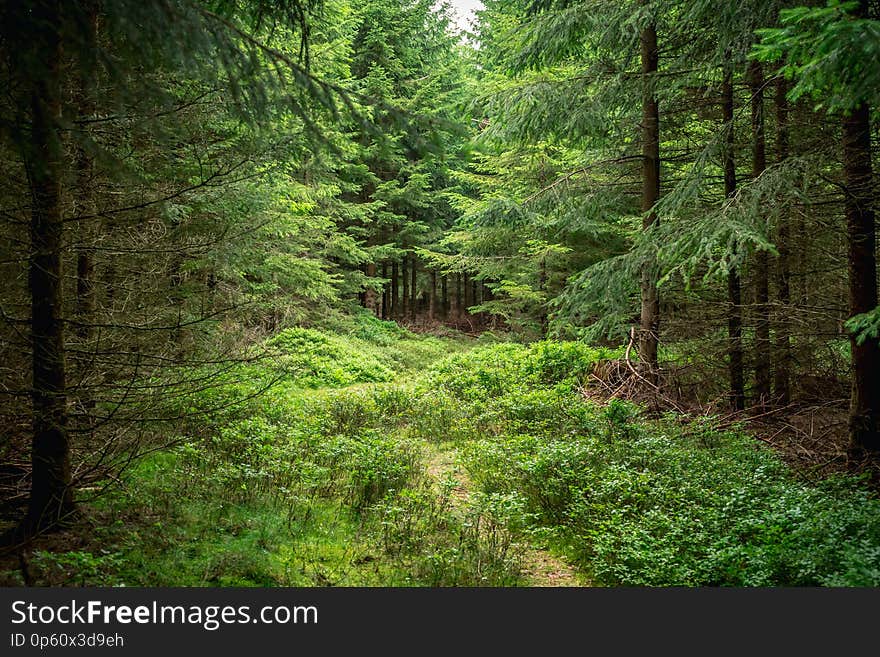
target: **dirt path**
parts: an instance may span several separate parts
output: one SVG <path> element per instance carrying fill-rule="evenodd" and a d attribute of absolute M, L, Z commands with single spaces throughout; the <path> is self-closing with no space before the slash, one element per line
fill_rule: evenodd
<path fill-rule="evenodd" d="M 548 551 L 527 544 L 522 551 L 523 573 L 529 586 L 542 587 L 575 587 L 585 586 L 589 584 L 572 567 Z M 431 446 L 425 462 L 426 471 L 430 478 L 437 483 L 451 479 L 457 482 L 451 493 L 453 508 L 462 508 L 467 504 L 470 488 L 470 483 L 467 474 L 457 461 L 457 454 L 454 449 L 442 449 Z"/>

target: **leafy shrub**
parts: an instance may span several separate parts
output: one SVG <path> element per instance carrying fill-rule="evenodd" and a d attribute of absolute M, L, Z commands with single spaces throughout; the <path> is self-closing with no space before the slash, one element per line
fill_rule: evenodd
<path fill-rule="evenodd" d="M 395 373 L 382 362 L 381 358 L 372 350 L 360 348 L 356 341 L 311 329 L 295 328 L 283 331 L 266 342 L 267 346 L 275 350 L 278 355 L 278 366 L 300 385 L 305 387 L 342 386 L 362 382 L 390 381 Z"/>
<path fill-rule="evenodd" d="M 439 495 L 432 489 L 423 486 L 404 489 L 383 499 L 371 509 L 374 530 L 379 536 L 386 552 L 401 572 L 408 573 L 408 582 L 431 586 L 513 586 L 521 582 L 521 561 L 520 546 L 515 543 L 506 523 L 516 506 L 512 496 L 498 498 L 486 496 L 478 499 L 463 512 L 455 513 L 449 499 L 451 488 L 447 488 Z"/>
<path fill-rule="evenodd" d="M 643 422 L 630 436 L 583 435 L 563 440 L 537 436 L 515 436 L 472 443 L 464 453 L 473 480 L 489 493 L 521 493 L 536 524 L 562 535 L 575 559 L 599 582 L 610 585 L 877 586 L 880 581 L 880 503 L 854 481 L 843 478 L 817 487 L 798 482 L 774 454 L 744 435 L 717 433 L 714 447 L 699 446 L 675 424 L 661 422 L 652 426 Z"/>

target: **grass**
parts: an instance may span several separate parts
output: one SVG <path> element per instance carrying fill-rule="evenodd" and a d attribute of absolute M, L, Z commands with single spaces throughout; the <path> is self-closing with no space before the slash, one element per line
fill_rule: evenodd
<path fill-rule="evenodd" d="M 470 346 L 469 341 L 416 336 L 389 323 L 361 317 L 348 336 L 291 328 L 268 342 L 276 357 L 270 366 L 248 365 L 230 375 L 227 384 L 202 394 L 204 407 L 225 407 L 194 427 L 180 446 L 145 457 L 127 472 L 121 488 L 89 505 L 90 522 L 53 549 L 35 552 L 29 567 L 38 585 L 208 586 L 433 586 L 502 585 L 519 583 L 518 564 L 508 545 L 490 543 L 474 527 L 492 524 L 483 510 L 473 509 L 466 518 L 452 512 L 446 491 L 438 490 L 423 476 L 421 441 L 407 435 L 409 390 L 385 381 Z M 280 380 L 269 392 L 245 404 L 226 409 L 223 400 L 246 395 L 280 373 Z M 2 583 L 20 584 L 21 574 L 13 567 L 0 574 Z"/>
<path fill-rule="evenodd" d="M 639 407 L 616 399 L 601 405 L 579 394 L 596 364 L 621 354 L 575 342 L 485 344 L 415 336 L 387 323 L 363 318 L 346 336 L 295 328 L 269 341 L 277 356 L 267 376 L 283 376 L 269 393 L 200 425 L 179 448 L 150 456 L 127 474 L 124 489 L 95 503 L 91 510 L 95 525 L 78 545 L 34 554 L 31 566 L 39 581 L 50 584 L 176 586 L 510 586 L 523 584 L 521 544 L 548 545 L 596 585 L 700 586 L 880 586 L 880 501 L 855 477 L 833 477 L 816 486 L 799 480 L 773 451 L 741 432 L 715 428 L 711 418 L 683 425 L 678 417 L 647 418 Z M 424 474 L 427 453 L 450 445 L 458 452 L 474 491 L 462 509 L 451 502 L 451 483 L 439 487 Z M 243 384 L 231 381 L 228 389 L 204 394 L 237 395 Z M 5 583 L 17 584 L 15 568 L 0 575 Z"/>

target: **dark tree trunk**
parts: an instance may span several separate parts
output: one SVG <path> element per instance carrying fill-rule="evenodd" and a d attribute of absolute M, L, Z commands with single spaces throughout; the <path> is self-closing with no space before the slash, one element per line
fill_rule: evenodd
<path fill-rule="evenodd" d="M 732 406 L 737 410 L 743 410 L 745 405 L 742 336 L 741 280 L 738 269 L 734 265 L 728 273 L 728 323 L 729 383 Z M 737 183 L 734 155 L 733 95 L 732 74 L 729 68 L 725 73 L 722 89 L 722 112 L 725 134 L 723 158 L 724 162 L 724 195 L 728 200 L 735 195 Z M 733 250 L 738 248 L 734 243 Z"/>
<path fill-rule="evenodd" d="M 756 312 L 755 333 L 756 337 L 755 348 L 755 395 L 759 404 L 765 404 L 770 400 L 772 374 L 770 328 L 769 287 L 769 259 L 766 251 L 756 251 L 755 256 L 755 294 Z M 759 63 L 754 62 L 750 65 L 749 80 L 751 96 L 753 175 L 756 179 L 766 168 L 766 152 L 763 93 L 764 82 L 763 69 Z"/>
<path fill-rule="evenodd" d="M 448 275 L 441 275 L 441 315 L 444 320 L 448 319 L 450 309 L 448 291 Z"/>
<path fill-rule="evenodd" d="M 63 307 L 62 241 L 63 223 L 61 208 L 62 147 L 58 124 L 61 119 L 59 5 L 57 0 L 34 3 L 33 11 L 41 26 L 34 43 L 42 70 L 33 72 L 33 87 L 31 96 L 32 128 L 28 161 L 32 202 L 30 230 L 31 250 L 29 265 L 29 281 L 31 297 L 32 391 L 32 417 L 33 431 L 31 496 L 28 514 L 23 528 L 26 534 L 61 522 L 68 518 L 75 508 L 71 483 L 70 447 L 68 425 Z"/>
<path fill-rule="evenodd" d="M 364 307 L 374 314 L 376 314 L 376 292 L 371 288 L 366 288 L 364 292 Z M 375 278 L 376 274 L 376 266 L 375 262 L 371 262 L 366 265 L 366 271 L 365 273 L 368 278 Z"/>
<path fill-rule="evenodd" d="M 659 220 L 652 210 L 660 195 L 659 114 L 659 107 L 654 88 L 654 75 L 658 69 L 658 52 L 656 26 L 652 25 L 641 31 L 641 68 L 643 80 L 642 121 L 642 190 L 641 209 L 643 213 L 643 229 L 647 230 Z M 660 317 L 659 300 L 654 261 L 643 263 L 641 274 L 641 307 L 639 345 L 639 357 L 644 376 L 650 381 L 656 381 L 658 372 L 658 348 Z"/>
<path fill-rule="evenodd" d="M 871 155 L 870 117 L 868 105 L 862 103 L 843 119 L 843 158 L 845 188 L 845 206 L 848 246 L 849 312 L 850 317 L 874 310 L 878 303 L 876 255 L 875 217 L 872 205 L 874 200 L 872 190 L 873 179 Z M 877 454 L 880 450 L 880 433 L 877 428 L 880 414 L 880 341 L 876 338 L 869 338 L 860 343 L 852 336 L 851 341 L 852 381 L 849 426 L 851 455 L 858 459 L 866 453 Z"/>
<path fill-rule="evenodd" d="M 410 316 L 411 320 L 415 321 L 418 309 L 418 290 L 417 285 L 418 263 L 414 254 L 411 258 L 410 274 L 411 278 L 410 287 Z"/>
<path fill-rule="evenodd" d="M 399 264 L 395 261 L 392 262 L 391 281 L 391 291 L 390 314 L 390 319 L 396 319 L 399 313 L 399 289 L 398 285 L 399 275 Z"/>
<path fill-rule="evenodd" d="M 789 317 L 791 299 L 790 284 L 790 246 L 789 216 L 784 208 L 780 215 L 776 242 L 778 254 L 776 273 L 776 280 L 778 295 L 778 309 L 775 332 L 775 352 L 774 391 L 777 401 L 782 405 L 790 403 L 791 351 Z M 789 158 L 788 103 L 786 96 L 788 88 L 785 78 L 781 74 L 776 77 L 775 88 L 776 132 L 776 156 L 779 163 Z"/>
<path fill-rule="evenodd" d="M 458 322 L 462 321 L 464 314 L 463 310 L 464 306 L 462 295 L 462 274 L 457 272 L 456 277 L 455 306 L 455 318 Z"/>
<path fill-rule="evenodd" d="M 383 283 L 381 305 L 382 303 L 381 312 L 381 319 L 385 320 L 389 319 L 389 286 L 387 282 Z M 381 272 L 382 278 L 387 281 L 388 275 L 388 262 L 383 260 Z"/>
<path fill-rule="evenodd" d="M 94 165 L 92 158 L 83 144 L 79 144 L 76 149 L 76 161 L 77 185 L 74 212 L 78 217 L 90 217 L 86 219 L 79 218 L 79 238 L 80 244 L 76 258 L 76 306 L 75 315 L 80 323 L 77 328 L 77 336 L 85 342 L 91 341 L 95 306 L 94 263 L 91 247 L 94 230 L 90 228 L 95 221 L 95 206 L 93 189 Z M 81 73 L 77 82 L 76 91 L 79 117 L 90 118 L 95 112 L 96 105 L 95 101 L 94 82 L 91 76 Z M 84 2 L 88 12 L 85 40 L 88 47 L 96 47 L 98 16 L 97 5 L 92 2 Z M 85 123 L 81 128 L 84 140 L 89 133 Z"/>
<path fill-rule="evenodd" d="M 409 279 L 407 264 L 408 257 L 405 253 L 401 260 L 400 268 L 401 266 L 402 290 L 402 297 L 400 303 L 399 319 L 405 319 L 408 313 L 407 313 L 410 300 L 410 277 Z"/>
<path fill-rule="evenodd" d="M 437 273 L 433 269 L 430 274 L 430 292 L 428 312 L 429 320 L 434 321 L 436 317 L 437 303 Z"/>

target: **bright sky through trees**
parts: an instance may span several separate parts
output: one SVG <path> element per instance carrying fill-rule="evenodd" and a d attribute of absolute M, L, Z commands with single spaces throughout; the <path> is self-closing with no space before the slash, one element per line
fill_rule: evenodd
<path fill-rule="evenodd" d="M 468 30 L 471 26 L 471 21 L 475 19 L 474 12 L 483 8 L 483 4 L 478 0 L 447 0 L 456 13 L 456 24 L 459 29 L 464 30 Z"/>

